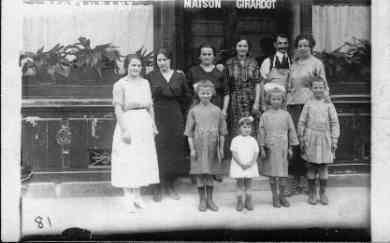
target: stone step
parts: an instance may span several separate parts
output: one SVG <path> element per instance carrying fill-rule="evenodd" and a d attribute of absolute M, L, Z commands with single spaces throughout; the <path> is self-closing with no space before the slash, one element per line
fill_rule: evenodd
<path fill-rule="evenodd" d="M 123 194 L 122 189 L 113 187 L 110 181 L 106 180 L 107 181 L 79 181 L 55 182 L 34 182 L 24 183 L 22 186 L 22 193 L 23 197 L 45 198 L 66 197 L 81 197 L 118 196 Z M 340 187 L 344 186 L 355 187 L 370 187 L 370 174 L 338 174 L 336 175 L 330 175 L 328 183 L 329 187 Z M 179 178 L 176 182 L 176 189 L 181 194 L 192 193 L 196 193 L 196 186 L 191 182 L 190 178 Z M 224 178 L 223 182 L 215 182 L 215 192 L 236 192 L 236 183 L 234 179 L 230 178 Z M 264 191 L 269 190 L 268 179 L 265 177 L 260 177 L 253 179 L 252 190 L 257 191 Z M 148 187 L 143 189 L 143 194 L 150 194 L 152 190 Z"/>

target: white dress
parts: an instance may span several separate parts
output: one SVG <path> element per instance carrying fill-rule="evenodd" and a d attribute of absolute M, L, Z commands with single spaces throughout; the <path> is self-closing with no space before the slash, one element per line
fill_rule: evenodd
<path fill-rule="evenodd" d="M 115 83 L 113 89 L 113 105 L 120 104 L 124 110 L 123 117 L 126 128 L 130 132 L 131 142 L 129 145 L 122 140 L 122 132 L 117 121 L 114 133 L 112 147 L 111 164 L 112 162 L 111 175 L 111 181 L 113 186 L 118 187 L 130 187 L 134 188 L 144 186 L 151 184 L 159 183 L 159 174 L 154 135 L 153 121 L 151 115 L 145 108 L 153 106 L 149 82 L 141 78 L 137 80 L 127 80 L 126 76 Z"/>
<path fill-rule="evenodd" d="M 256 139 L 251 136 L 245 136 L 239 135 L 234 137 L 231 143 L 231 147 L 230 148 L 232 152 L 236 152 L 242 163 L 247 164 L 253 159 L 254 154 L 259 152 L 259 147 Z M 249 178 L 258 177 L 259 175 L 257 161 L 249 168 L 244 171 L 232 157 L 230 169 L 230 177 L 235 178 Z"/>

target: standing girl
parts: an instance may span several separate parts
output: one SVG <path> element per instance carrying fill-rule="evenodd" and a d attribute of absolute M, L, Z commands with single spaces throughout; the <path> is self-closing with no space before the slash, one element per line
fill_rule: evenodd
<path fill-rule="evenodd" d="M 191 161 L 191 165 L 190 174 L 194 175 L 198 189 L 199 196 L 200 200 L 199 205 L 199 211 L 204 211 L 208 208 L 216 212 L 218 209 L 212 198 L 213 192 L 213 177 L 218 171 L 217 169 L 223 158 L 224 144 L 224 138 L 227 133 L 225 118 L 220 108 L 210 102 L 211 98 L 215 93 L 215 87 L 211 81 L 205 80 L 207 81 L 200 81 L 196 86 L 195 91 L 199 99 L 199 103 L 194 105 L 190 110 L 188 114 L 185 131 L 185 135 L 187 136 L 190 149 Z"/>
<path fill-rule="evenodd" d="M 153 104 L 149 82 L 140 76 L 142 67 L 140 58 L 135 55 L 129 55 L 125 60 L 124 65 L 128 72 L 127 75 L 115 83 L 113 89 L 113 104 L 115 108 L 115 113 L 117 121 L 113 137 L 112 152 L 112 169 L 111 174 L 113 186 L 123 188 L 124 193 L 129 201 L 130 212 L 135 212 L 135 206 L 140 208 L 145 207 L 141 197 L 140 188 L 150 184 L 154 184 L 159 182 L 159 175 L 156 151 L 154 137 L 157 133 L 156 127 L 154 121 Z"/>
<path fill-rule="evenodd" d="M 289 207 L 289 203 L 285 197 L 285 192 L 288 175 L 288 157 L 292 157 L 292 146 L 299 144 L 292 119 L 289 113 L 281 108 L 285 95 L 283 91 L 277 88 L 276 88 L 267 92 L 266 100 L 270 105 L 270 109 L 264 112 L 260 119 L 259 126 L 259 135 L 258 137 L 262 162 L 260 171 L 263 175 L 268 176 L 272 193 L 273 205 L 275 207 Z"/>
<path fill-rule="evenodd" d="M 241 212 L 245 208 L 249 210 L 253 210 L 252 195 L 248 192 L 251 186 L 252 178 L 259 176 L 257 162 L 259 152 L 259 148 L 256 139 L 251 136 L 252 129 L 253 117 L 244 117 L 239 120 L 240 135 L 234 137 L 231 143 L 232 158 L 230 170 L 230 175 L 232 178 L 236 178 L 238 190 L 236 210 Z"/>
<path fill-rule="evenodd" d="M 319 192 L 320 196 L 320 203 L 324 205 L 328 205 L 328 198 L 325 193 L 328 176 L 328 164 L 333 163 L 340 133 L 339 123 L 337 113 L 333 104 L 325 97 L 326 87 L 326 81 L 321 77 L 315 77 L 311 83 L 313 93 L 314 97 L 306 103 L 299 118 L 298 127 L 298 131 L 303 159 L 306 161 L 309 190 L 309 194 L 308 203 L 313 205 L 317 203 L 316 176 L 319 175 L 319 180 L 320 188 Z"/>

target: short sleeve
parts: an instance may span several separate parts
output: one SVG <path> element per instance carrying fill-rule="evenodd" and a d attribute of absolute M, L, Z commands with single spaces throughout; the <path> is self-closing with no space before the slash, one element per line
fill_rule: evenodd
<path fill-rule="evenodd" d="M 231 142 L 230 149 L 232 152 L 237 152 L 238 150 L 238 141 L 236 136 L 235 138 L 233 138 Z"/>
<path fill-rule="evenodd" d="M 195 116 L 194 111 L 192 108 L 188 113 L 186 123 L 184 134 L 185 135 L 188 137 L 192 137 L 194 136 L 195 122 Z"/>
<path fill-rule="evenodd" d="M 113 97 L 112 102 L 113 106 L 118 105 L 124 105 L 124 90 L 122 86 L 121 86 L 119 82 L 118 82 L 114 84 L 113 89 Z"/>

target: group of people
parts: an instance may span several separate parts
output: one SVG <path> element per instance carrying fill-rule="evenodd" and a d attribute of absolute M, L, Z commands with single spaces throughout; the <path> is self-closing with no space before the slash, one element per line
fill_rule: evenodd
<path fill-rule="evenodd" d="M 160 49 L 155 56 L 157 69 L 142 77 L 142 63 L 140 58 L 135 55 L 128 56 L 124 64 L 128 74 L 115 83 L 113 89 L 113 101 L 117 123 L 114 132 L 112 150 L 112 186 L 123 188 L 131 213 L 145 206 L 141 196 L 140 188 L 149 185 L 153 186 L 153 199 L 157 202 L 162 200 L 163 192 L 177 201 L 180 197 L 175 189 L 174 182 L 180 176 L 190 174 L 198 189 L 199 197 L 199 211 L 217 211 L 218 207 L 213 198 L 214 181 L 221 181 L 224 174 L 224 163 L 230 162 L 229 176 L 237 180 L 237 211 L 253 210 L 253 200 L 250 192 L 252 179 L 261 175 L 268 176 L 272 193 L 272 203 L 274 207 L 290 207 L 286 197 L 287 179 L 291 173 L 298 182 L 304 177 L 308 178 L 308 203 L 316 205 L 318 200 L 316 184 L 317 174 L 319 178 L 319 200 L 321 204 L 328 204 L 326 189 L 328 174 L 327 165 L 333 162 L 340 132 L 336 110 L 329 97 L 329 90 L 322 62 L 311 54 L 315 43 L 313 36 L 304 34 L 298 36 L 295 41 L 295 51 L 293 56 L 288 55 L 289 43 L 286 35 L 278 34 L 274 39 L 275 54 L 265 59 L 259 67 L 257 60 L 249 55 L 251 47 L 248 39 L 240 39 L 236 44 L 236 55 L 222 64 L 215 64 L 216 51 L 211 45 L 205 44 L 199 48 L 199 64 L 192 67 L 186 73 L 172 68 L 172 54 L 165 49 Z"/>

